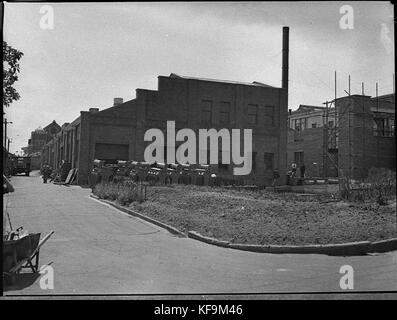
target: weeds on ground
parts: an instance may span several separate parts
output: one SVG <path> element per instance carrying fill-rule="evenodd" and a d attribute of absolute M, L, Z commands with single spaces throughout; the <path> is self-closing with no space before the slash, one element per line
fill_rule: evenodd
<path fill-rule="evenodd" d="M 103 182 L 96 185 L 93 190 L 93 193 L 102 199 L 120 202 L 121 205 L 127 205 L 133 202 L 140 202 L 140 203 L 144 201 L 144 189 L 142 185 L 130 182 L 128 183 L 103 183 Z"/>
<path fill-rule="evenodd" d="M 368 173 L 368 177 L 354 188 L 346 183 L 342 186 L 341 197 L 348 200 L 356 202 L 375 202 L 379 205 L 386 205 L 390 199 L 395 198 L 396 190 L 396 172 L 388 169 L 382 168 L 371 168 Z"/>

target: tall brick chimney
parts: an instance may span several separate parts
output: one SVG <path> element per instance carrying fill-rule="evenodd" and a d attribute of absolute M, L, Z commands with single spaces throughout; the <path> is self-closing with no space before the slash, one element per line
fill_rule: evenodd
<path fill-rule="evenodd" d="M 282 52 L 282 88 L 286 89 L 287 91 L 287 98 L 288 96 L 288 88 L 289 68 L 289 27 L 285 26 L 284 28 L 283 26 L 283 31 Z"/>

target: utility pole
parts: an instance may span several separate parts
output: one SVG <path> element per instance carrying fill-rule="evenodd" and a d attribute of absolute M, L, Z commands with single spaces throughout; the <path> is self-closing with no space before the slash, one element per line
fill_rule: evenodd
<path fill-rule="evenodd" d="M 335 70 L 335 90 L 334 95 L 335 93 L 334 102 L 334 107 L 335 111 L 334 116 L 334 120 L 335 136 L 336 134 L 337 117 L 336 103 L 337 95 L 337 74 Z M 336 140 L 336 135 L 335 138 Z"/>
<path fill-rule="evenodd" d="M 376 156 L 377 162 L 377 166 L 379 166 L 380 159 L 379 158 L 379 139 L 376 139 L 377 145 L 376 143 L 377 148 L 377 152 Z M 379 112 L 379 107 L 378 90 L 378 82 L 376 82 L 376 100 L 377 108 L 377 112 Z M 375 134 L 379 135 L 379 128 L 375 128 L 377 129 L 377 133 Z"/>
<path fill-rule="evenodd" d="M 379 111 L 379 106 L 378 91 L 378 82 L 376 82 L 376 97 L 377 107 L 377 111 Z"/>
<path fill-rule="evenodd" d="M 7 152 L 8 151 L 10 150 L 10 143 L 12 142 L 10 138 L 8 138 Z"/>
<path fill-rule="evenodd" d="M 326 179 L 328 174 L 328 158 L 327 160 L 328 154 L 327 156 L 328 150 L 328 110 L 329 104 L 328 106 L 328 101 L 326 101 L 325 119 L 324 128 L 324 134 L 323 138 L 324 142 L 324 146 L 323 165 L 323 178 Z"/>
<path fill-rule="evenodd" d="M 395 106 L 395 75 L 393 72 L 393 103 Z"/>
<path fill-rule="evenodd" d="M 8 119 L 4 119 L 4 123 L 3 121 L 4 125 L 4 148 L 7 148 L 7 126 L 8 124 L 12 124 L 14 122 L 10 122 L 6 120 Z"/>

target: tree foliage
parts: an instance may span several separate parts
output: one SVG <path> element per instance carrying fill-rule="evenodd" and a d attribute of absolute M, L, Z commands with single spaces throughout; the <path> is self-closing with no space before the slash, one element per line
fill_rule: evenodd
<path fill-rule="evenodd" d="M 13 86 L 18 79 L 18 74 L 20 71 L 19 65 L 19 61 L 23 55 L 23 53 L 12 47 L 7 44 L 7 42 L 3 41 L 3 106 L 7 107 L 14 101 L 20 98 L 19 94 Z"/>

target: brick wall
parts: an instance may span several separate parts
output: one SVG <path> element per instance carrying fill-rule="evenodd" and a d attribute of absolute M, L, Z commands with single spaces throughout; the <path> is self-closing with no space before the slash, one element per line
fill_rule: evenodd
<path fill-rule="evenodd" d="M 288 142 L 287 147 L 288 161 L 288 170 L 290 170 L 292 164 L 295 160 L 295 152 L 303 152 L 304 156 L 304 163 L 306 168 L 305 172 L 306 176 L 323 176 L 324 172 L 323 153 L 323 146 L 324 128 L 310 128 L 299 132 L 292 130 L 288 130 Z M 330 167 L 328 170 L 328 176 L 332 176 L 332 171 Z"/>
<path fill-rule="evenodd" d="M 274 168 L 284 172 L 286 167 L 287 114 L 286 95 L 283 89 L 266 87 L 188 79 L 165 77 L 160 76 L 158 85 L 159 91 L 155 92 L 140 90 L 137 95 L 138 104 L 146 106 L 146 112 L 137 114 L 137 141 L 136 154 L 139 161 L 147 144 L 142 141 L 145 130 L 152 128 L 159 128 L 165 131 L 167 121 L 175 121 L 177 130 L 183 128 L 192 128 L 198 137 L 198 130 L 213 128 L 218 130 L 222 128 L 233 129 L 253 129 L 253 150 L 256 154 L 256 168 L 250 175 L 238 178 L 258 184 L 269 184 L 273 174 L 272 170 L 264 171 L 264 153 L 274 153 Z M 202 120 L 203 102 L 212 106 L 211 121 L 208 125 L 203 125 Z M 248 117 L 248 105 L 257 105 L 257 125 L 250 125 Z M 227 105 L 230 111 L 228 123 L 221 123 L 220 112 Z M 222 173 L 231 178 L 234 166 L 230 165 L 228 171 Z M 273 107 L 273 114 L 270 118 L 270 106 Z M 197 162 L 199 152 L 197 146 Z M 213 170 L 217 172 L 217 164 Z"/>
<path fill-rule="evenodd" d="M 341 98 L 337 100 L 337 106 L 339 114 L 339 167 L 343 175 L 348 176 L 354 179 L 362 179 L 366 177 L 369 169 L 372 167 L 382 167 L 395 169 L 395 137 L 377 137 L 373 135 L 374 115 L 373 111 L 376 101 L 367 96 L 358 96 L 354 96 Z"/>

